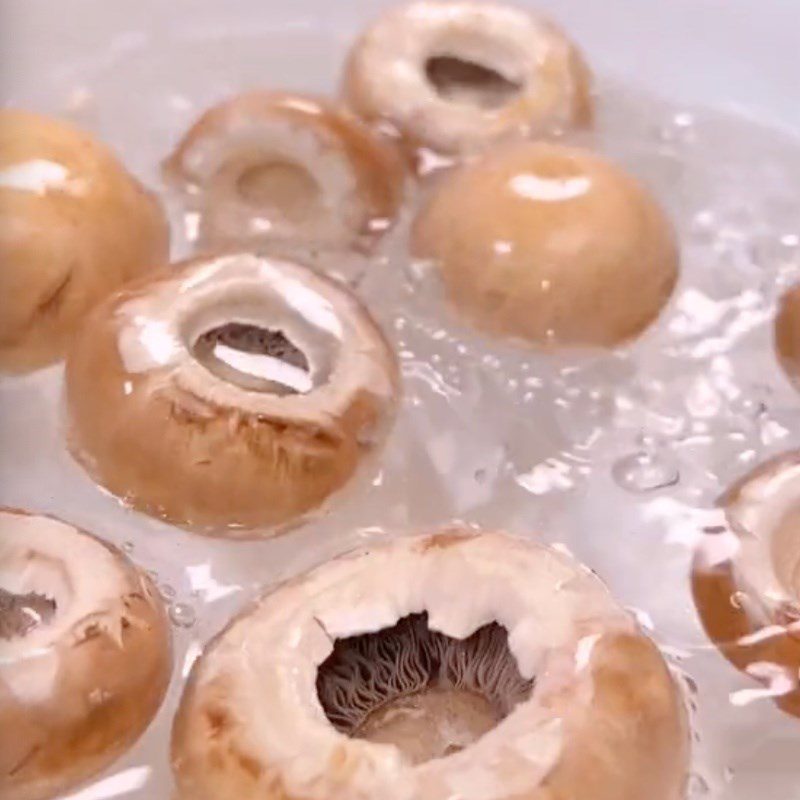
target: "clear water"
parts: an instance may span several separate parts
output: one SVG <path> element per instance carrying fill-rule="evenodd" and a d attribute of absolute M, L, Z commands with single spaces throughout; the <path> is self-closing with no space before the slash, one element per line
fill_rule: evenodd
<path fill-rule="evenodd" d="M 654 188 L 676 219 L 683 241 L 684 272 L 674 300 L 658 324 L 639 341 L 617 353 L 541 355 L 482 338 L 460 327 L 440 303 L 436 277 L 406 262 L 401 225 L 373 260 L 347 269 L 401 353 L 405 386 L 404 406 L 378 476 L 330 516 L 275 541 L 233 544 L 196 537 L 123 509 L 88 480 L 65 454 L 59 430 L 60 367 L 0 383 L 0 502 L 57 514 L 117 542 L 158 579 L 175 625 L 175 671 L 170 693 L 157 719 L 142 740 L 94 785 L 71 795 L 69 800 L 166 800 L 170 795 L 167 737 L 183 679 L 201 647 L 259 589 L 368 540 L 459 519 L 564 544 L 602 575 L 620 601 L 632 608 L 686 678 L 695 712 L 695 761 L 690 796 L 720 800 L 795 800 L 799 796 L 796 754 L 800 745 L 800 721 L 783 714 L 719 655 L 700 630 L 689 591 L 689 563 L 702 528 L 719 520 L 712 501 L 730 481 L 767 456 L 798 443 L 800 401 L 779 371 L 771 354 L 771 317 L 779 291 L 800 274 L 800 142 L 738 118 L 670 105 L 627 87 L 602 85 L 601 118 L 593 144 L 618 158 Z M 157 164 L 196 115 L 208 104 L 243 87 L 264 85 L 324 91 L 332 89 L 345 43 L 313 29 L 299 28 L 249 36 L 201 34 L 185 41 L 120 35 L 104 48 L 39 75 L 12 98 L 18 104 L 71 116 L 117 147 L 133 170 L 157 186 Z"/>

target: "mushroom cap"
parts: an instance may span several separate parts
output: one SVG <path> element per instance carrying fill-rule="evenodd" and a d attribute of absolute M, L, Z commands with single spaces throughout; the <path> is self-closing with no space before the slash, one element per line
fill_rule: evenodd
<path fill-rule="evenodd" d="M 366 125 L 346 110 L 318 97 L 254 90 L 236 96 L 208 110 L 193 125 L 164 164 L 165 180 L 183 194 L 186 202 L 200 210 L 202 242 L 215 246 L 240 246 L 259 240 L 345 247 L 373 238 L 387 228 L 398 212 L 404 193 L 404 166 L 394 144 L 374 134 Z"/>
<path fill-rule="evenodd" d="M 725 512 L 729 530 L 725 537 L 714 533 L 708 548 L 699 549 L 693 566 L 692 581 L 695 604 L 706 633 L 731 663 L 767 685 L 770 694 L 782 709 L 800 717 L 800 632 L 797 625 L 800 620 L 800 450 L 782 454 L 762 464 L 731 487 L 719 501 Z"/>
<path fill-rule="evenodd" d="M 614 346 L 641 333 L 659 314 L 673 291 L 679 272 L 679 252 L 671 224 L 651 194 L 632 177 L 607 160 L 582 149 L 546 143 L 528 143 L 509 146 L 447 176 L 418 213 L 411 236 L 414 256 L 432 261 L 440 270 L 448 293 L 455 306 L 470 322 L 490 333 L 542 345 Z"/>
<path fill-rule="evenodd" d="M 320 509 L 328 498 L 345 485 L 382 443 L 394 417 L 400 379 L 394 353 L 365 308 L 345 287 L 297 264 L 248 253 L 194 260 L 120 292 L 99 306 L 86 321 L 66 362 L 69 447 L 74 456 L 101 485 L 143 511 L 206 534 L 245 538 L 270 535 Z M 276 393 L 269 384 L 246 382 L 243 373 L 214 371 L 196 353 L 195 343 L 205 334 L 231 324 L 260 327 L 287 337 L 306 358 L 308 387 L 295 393 Z"/>
<path fill-rule="evenodd" d="M 442 153 L 461 153 L 483 148 L 501 138 L 544 134 L 568 127 L 589 125 L 592 120 L 591 73 L 579 50 L 551 20 L 529 10 L 504 4 L 457 0 L 450 2 L 412 2 L 388 11 L 366 30 L 350 53 L 342 88 L 348 104 L 366 120 L 387 120 L 415 147 L 425 146 Z M 443 67 L 444 87 L 437 87 L 436 58 Z"/>
<path fill-rule="evenodd" d="M 0 370 L 15 372 L 38 368 L 62 357 L 81 318 L 97 301 L 128 280 L 163 262 L 169 251 L 169 229 L 159 201 L 132 176 L 106 147 L 85 133 L 61 121 L 22 111 L 2 109 L 0 113 L 0 332 Z"/>
<path fill-rule="evenodd" d="M 738 545 L 732 559 L 737 584 L 752 598 L 748 610 L 764 624 L 772 622 L 780 615 L 800 619 L 800 451 L 791 451 L 769 459 L 732 486 L 720 500 L 732 531 L 738 539 Z"/>
<path fill-rule="evenodd" d="M 800 284 L 789 289 L 781 299 L 775 323 L 775 349 L 779 362 L 785 373 L 794 386 L 800 390 Z"/>
<path fill-rule="evenodd" d="M 170 631 L 164 608 L 151 581 L 120 552 L 104 542 L 59 520 L 4 508 L 0 512 L 0 588 L 20 597 L 32 593 L 51 601 L 54 613 L 21 636 L 0 637 L 0 794 L 6 800 L 48 800 L 104 769 L 132 745 L 156 714 L 166 690 L 171 672 Z"/>
<path fill-rule="evenodd" d="M 466 800 L 579 800 L 679 800 L 689 757 L 685 705 L 657 648 L 638 629 L 593 573 L 558 551 L 501 534 L 449 531 L 411 538 L 337 559 L 278 587 L 232 623 L 208 648 L 193 668 L 173 729 L 172 757 L 179 797 L 194 800 L 279 800 L 336 798 L 340 800 L 442 800 L 456 796 Z M 523 678 L 534 680 L 531 692 L 496 727 L 458 753 L 414 764 L 394 745 L 352 738 L 336 730 L 326 717 L 316 687 L 319 668 L 342 639 L 382 630 L 421 610 L 427 613 L 430 629 L 460 641 L 494 621 L 508 631 L 507 645 Z M 367 665 L 363 666 L 364 687 L 371 686 Z M 400 672 L 406 655 L 397 654 Z"/>

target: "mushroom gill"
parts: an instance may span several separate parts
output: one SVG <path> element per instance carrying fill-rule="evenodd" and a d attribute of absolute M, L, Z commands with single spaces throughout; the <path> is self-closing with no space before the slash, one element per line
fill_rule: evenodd
<path fill-rule="evenodd" d="M 0 587 L 0 639 L 9 640 L 13 638 L 23 637 L 34 628 L 41 624 L 47 624 L 55 614 L 57 606 L 56 600 L 36 592 L 29 592 L 22 594 L 12 592 Z"/>
<path fill-rule="evenodd" d="M 420 763 L 461 751 L 494 727 L 531 694 L 534 681 L 523 678 L 509 649 L 507 631 L 497 622 L 484 626 L 466 639 L 455 639 L 430 629 L 427 613 L 408 615 L 392 627 L 373 633 L 337 640 L 333 652 L 320 667 L 317 676 L 317 692 L 326 715 L 337 730 L 352 737 L 396 745 L 412 763 Z"/>

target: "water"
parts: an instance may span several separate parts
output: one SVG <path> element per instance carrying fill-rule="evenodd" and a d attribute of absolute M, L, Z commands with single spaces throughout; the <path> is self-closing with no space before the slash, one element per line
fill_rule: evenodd
<path fill-rule="evenodd" d="M 716 524 L 712 502 L 732 480 L 769 455 L 798 443 L 800 404 L 771 354 L 771 319 L 779 292 L 800 275 L 800 143 L 741 119 L 668 104 L 621 85 L 603 84 L 598 134 L 588 139 L 646 180 L 666 204 L 680 231 L 684 256 L 683 274 L 674 299 L 658 323 L 637 342 L 614 353 L 542 355 L 483 338 L 463 327 L 442 304 L 435 273 L 404 258 L 407 219 L 386 239 L 371 262 L 358 261 L 358 287 L 400 352 L 405 388 L 404 406 L 377 476 L 326 518 L 275 541 L 233 544 L 199 538 L 126 510 L 94 486 L 67 457 L 59 434 L 60 367 L 0 382 L 0 502 L 57 514 L 119 544 L 166 589 L 175 636 L 175 673 L 165 705 L 144 738 L 96 783 L 70 800 L 167 800 L 170 782 L 165 743 L 184 678 L 204 642 L 264 587 L 362 543 L 456 519 L 506 529 L 567 547 L 605 579 L 622 604 L 635 609 L 674 664 L 694 685 L 695 760 L 690 785 L 691 797 L 706 800 L 796 800 L 800 722 L 780 712 L 759 685 L 727 664 L 703 634 L 693 608 L 688 579 L 692 553 L 705 529 Z M 20 85 L 14 101 L 36 109 L 67 114 L 115 146 L 145 181 L 158 186 L 157 164 L 205 106 L 240 87 L 261 85 L 266 74 L 280 87 L 328 90 L 341 58 L 342 42 L 311 28 L 267 33 L 156 41 L 137 36 L 112 41 L 107 50 L 40 74 L 28 85 Z M 189 219 L 174 254 L 186 255 L 193 224 Z"/>

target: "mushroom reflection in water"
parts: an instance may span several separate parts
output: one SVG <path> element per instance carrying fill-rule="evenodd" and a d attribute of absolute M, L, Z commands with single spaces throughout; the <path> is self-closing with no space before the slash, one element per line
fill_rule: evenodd
<path fill-rule="evenodd" d="M 800 452 L 790 452 L 779 456 L 761 465 L 731 488 L 720 501 L 727 518 L 727 530 L 707 535 L 695 558 L 692 579 L 695 603 L 707 634 L 733 664 L 766 686 L 752 697 L 772 696 L 782 709 L 800 717 Z"/>
<path fill-rule="evenodd" d="M 452 800 L 505 800 L 510 797 L 534 800 L 679 800 L 683 795 L 688 758 L 688 732 L 683 699 L 659 651 L 589 570 L 557 551 L 503 534 L 446 530 L 341 557 L 280 586 L 231 623 L 195 663 L 173 729 L 172 760 L 180 800 L 289 800 L 315 796 L 351 800 Z"/>
<path fill-rule="evenodd" d="M 237 254 L 192 261 L 119 293 L 96 309 L 84 326 L 66 363 L 69 445 L 74 456 L 103 487 L 146 512 L 200 532 L 231 537 L 269 535 L 317 510 L 349 481 L 381 446 L 394 415 L 399 381 L 395 356 L 368 312 L 346 288 L 298 264 L 249 254 Z"/>
<path fill-rule="evenodd" d="M 0 509 L 0 796 L 5 800 L 51 800 L 105 768 L 131 746 L 156 714 L 167 687 L 171 670 L 170 631 L 164 607 L 151 580 L 116 549 L 62 521 L 8 509 Z"/>

